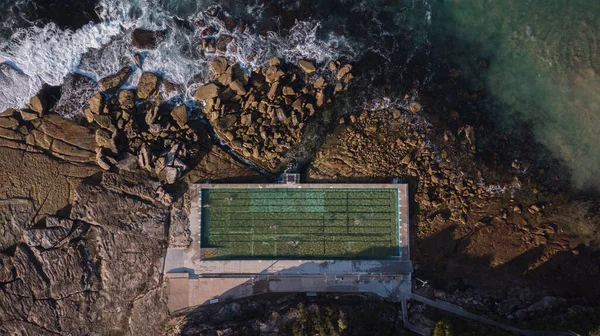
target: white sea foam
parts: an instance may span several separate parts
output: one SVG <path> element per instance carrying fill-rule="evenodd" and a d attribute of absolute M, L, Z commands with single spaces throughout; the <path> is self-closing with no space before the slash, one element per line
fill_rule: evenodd
<path fill-rule="evenodd" d="M 52 23 L 39 27 L 33 27 L 16 31 L 11 38 L 0 42 L 0 62 L 9 62 L 21 71 L 0 75 L 0 84 L 3 88 L 0 94 L 0 111 L 10 107 L 20 107 L 45 84 L 60 85 L 67 74 L 75 71 L 86 74 L 97 80 L 116 72 L 121 68 L 133 64 L 132 56 L 137 52 L 144 52 L 143 70 L 161 73 L 169 80 L 184 87 L 188 95 L 205 80 L 208 70 L 208 62 L 214 55 L 200 50 L 200 33 L 204 28 L 195 25 L 192 31 L 178 27 L 173 22 L 174 13 L 166 12 L 159 3 L 149 0 L 135 0 L 127 1 L 103 0 L 97 8 L 101 23 L 86 25 L 76 31 L 62 30 Z M 248 68 L 266 64 L 271 57 L 277 55 L 292 63 L 306 57 L 322 64 L 342 56 L 351 58 L 356 54 L 344 37 L 333 35 L 318 37 L 320 22 L 297 22 L 285 36 L 272 32 L 262 36 L 256 33 L 252 26 L 241 32 L 237 28 L 232 32 L 227 32 L 221 21 L 215 17 L 198 11 L 184 18 L 193 23 L 201 19 L 218 30 L 232 36 L 233 40 L 225 54 Z M 167 30 L 166 39 L 154 50 L 138 50 L 131 45 L 130 32 L 136 27 Z M 254 17 L 260 17 L 262 7 L 246 7 Z M 196 2 L 195 7 L 202 9 Z M 129 85 L 136 84 L 131 80 Z"/>
<path fill-rule="evenodd" d="M 18 80 L 3 87 L 3 96 L 11 99 L 0 101 L 0 110 L 13 106 L 19 106 L 25 103 L 31 95 L 35 94 L 41 87 L 43 83 L 54 85 L 60 85 L 65 75 L 76 69 L 83 53 L 93 48 L 98 48 L 109 41 L 111 37 L 120 33 L 122 27 L 110 21 L 95 25 L 89 24 L 74 32 L 68 30 L 64 31 L 52 23 L 40 28 L 36 27 L 18 31 L 7 41 L 3 41 L 0 45 L 0 62 L 11 62 L 28 77 L 27 81 Z"/>

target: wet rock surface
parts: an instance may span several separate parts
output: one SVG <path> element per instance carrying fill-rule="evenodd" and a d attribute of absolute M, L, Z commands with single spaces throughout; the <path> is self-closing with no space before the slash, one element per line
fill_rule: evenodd
<path fill-rule="evenodd" d="M 131 36 L 131 42 L 134 47 L 141 49 L 155 49 L 164 39 L 167 31 L 155 31 L 139 28 L 137 28 L 132 31 Z"/>
<path fill-rule="evenodd" d="M 193 117 L 187 107 L 180 102 L 166 101 L 161 92 L 162 78 L 152 73 L 146 72 L 141 75 L 136 91 L 122 90 L 109 98 L 103 94 L 99 93 L 91 97 L 85 112 L 87 120 L 96 131 L 95 159 L 98 165 L 105 170 L 119 169 L 119 162 L 127 156 L 137 157 L 138 165 L 167 184 L 174 184 L 189 168 L 189 163 L 195 164 L 202 156 L 200 150 L 203 142 L 207 141 L 207 135 L 197 117 Z"/>

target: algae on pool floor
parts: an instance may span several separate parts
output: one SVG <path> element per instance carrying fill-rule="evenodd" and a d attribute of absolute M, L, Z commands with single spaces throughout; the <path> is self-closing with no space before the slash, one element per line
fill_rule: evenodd
<path fill-rule="evenodd" d="M 387 259 L 398 255 L 398 224 L 398 190 L 393 188 L 386 189 L 360 188 L 344 189 L 312 188 L 227 189 L 201 189 L 201 248 L 211 250 L 210 256 L 205 259 Z"/>

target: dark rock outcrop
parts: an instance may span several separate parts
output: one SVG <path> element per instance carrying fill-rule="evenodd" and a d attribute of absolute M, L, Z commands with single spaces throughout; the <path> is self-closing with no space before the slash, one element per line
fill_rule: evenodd
<path fill-rule="evenodd" d="M 139 28 L 137 28 L 132 31 L 131 37 L 132 45 L 137 48 L 142 49 L 155 49 L 164 39 L 166 35 L 166 30 L 155 31 Z"/>
<path fill-rule="evenodd" d="M 60 98 L 54 107 L 53 110 L 63 116 L 70 117 L 79 114 L 88 101 L 95 93 L 99 91 L 98 84 L 92 79 L 83 75 L 75 73 L 70 73 L 65 78 L 60 88 L 61 94 Z"/>

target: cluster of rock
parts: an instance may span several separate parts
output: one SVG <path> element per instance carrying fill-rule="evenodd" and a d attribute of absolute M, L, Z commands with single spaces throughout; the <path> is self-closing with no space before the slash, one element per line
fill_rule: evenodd
<path fill-rule="evenodd" d="M 362 176 L 377 177 L 400 176 L 418 179 L 420 188 L 414 192 L 415 200 L 425 209 L 445 209 L 437 214 L 445 221 L 450 220 L 463 224 L 467 223 L 470 206 L 467 198 L 479 196 L 483 197 L 488 196 L 487 190 L 490 186 L 477 180 L 477 172 L 467 171 L 456 165 L 445 149 L 435 152 L 426 136 L 429 130 L 415 128 L 420 122 L 414 119 L 421 107 L 417 102 L 410 102 L 400 109 L 365 111 L 357 115 L 351 115 L 341 120 L 337 131 L 331 136 L 317 154 L 309 171 L 309 175 L 316 179 L 327 179 L 331 176 L 344 176 L 353 177 Z M 469 142 L 469 137 L 462 133 L 457 135 L 445 134 L 449 142 Z M 436 218 L 425 216 L 424 223 Z M 464 160 L 471 160 L 468 155 Z"/>
<path fill-rule="evenodd" d="M 243 20 L 237 21 L 223 11 L 217 6 L 212 6 L 211 10 L 205 13 L 213 24 L 211 24 L 204 19 L 202 19 L 191 22 L 175 19 L 177 23 L 184 26 L 189 29 L 193 29 L 197 32 L 195 38 L 198 46 L 205 52 L 212 53 L 217 52 L 223 54 L 228 50 L 228 46 L 233 49 L 236 47 L 231 43 L 234 39 L 233 33 L 236 31 L 240 33 L 244 33 L 246 26 Z M 140 28 L 136 28 L 131 33 L 131 44 L 138 49 L 154 49 L 165 40 L 167 34 L 167 30 L 151 30 Z"/>
<path fill-rule="evenodd" d="M 100 86 L 103 91 L 97 93 L 89 99 L 85 114 L 87 121 L 96 127 L 95 138 L 97 145 L 95 158 L 100 167 L 107 170 L 114 166 L 120 168 L 138 165 L 168 184 L 174 183 L 188 168 L 187 161 L 198 155 L 200 149 L 199 124 L 189 118 L 188 108 L 182 104 L 176 106 L 170 101 L 166 101 L 161 92 L 167 90 L 160 77 L 150 72 L 143 72 L 137 86 L 137 90 L 117 90 L 127 79 L 131 72 L 131 68 L 124 68 L 116 74 L 100 80 Z"/>
<path fill-rule="evenodd" d="M 236 152 L 270 170 L 277 170 L 285 161 L 285 155 L 295 148 L 300 141 L 307 124 L 317 111 L 329 103 L 334 95 L 347 89 L 352 77 L 351 71 L 352 66 L 332 62 L 329 66 L 330 74 L 323 76 L 317 74 L 315 66 L 311 61 L 301 60 L 297 65 L 286 63 L 275 57 L 271 59 L 268 66 L 255 68 L 249 74 L 238 63 L 230 64 L 225 57 L 216 57 L 211 60 L 210 65 L 213 75 L 210 83 L 203 85 L 195 92 L 194 97 L 204 103 L 204 112 L 219 137 L 225 140 Z"/>
<path fill-rule="evenodd" d="M 224 54 L 227 50 L 229 45 L 231 44 L 231 48 L 236 48 L 231 43 L 234 39 L 232 33 L 236 30 L 240 33 L 244 33 L 246 26 L 243 20 L 236 21 L 235 19 L 224 12 L 217 7 L 216 7 L 211 13 L 207 13 L 208 15 L 216 17 L 218 20 L 218 24 L 224 28 L 220 30 L 217 25 L 210 25 L 204 20 L 197 21 L 196 24 L 202 30 L 198 30 L 199 34 L 197 37 L 199 44 L 204 51 L 209 52 L 217 52 Z"/>

